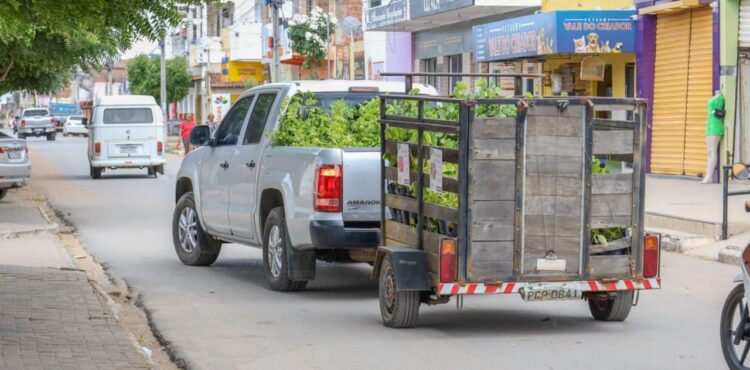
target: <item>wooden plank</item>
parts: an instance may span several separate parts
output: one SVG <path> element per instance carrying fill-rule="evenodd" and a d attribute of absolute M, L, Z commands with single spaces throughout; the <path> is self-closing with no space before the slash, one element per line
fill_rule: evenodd
<path fill-rule="evenodd" d="M 579 118 L 563 118 L 555 116 L 538 116 L 532 115 L 527 117 L 527 136 L 570 136 L 581 137 L 583 134 L 583 120 Z"/>
<path fill-rule="evenodd" d="M 516 154 L 515 139 L 475 139 L 471 144 L 471 159 L 480 160 L 516 160 Z"/>
<path fill-rule="evenodd" d="M 458 180 L 448 177 L 443 177 L 442 183 L 444 192 L 449 192 L 458 193 Z M 396 167 L 386 167 L 386 174 L 385 178 L 392 181 L 397 182 L 398 180 L 398 171 Z M 411 171 L 411 175 L 410 177 L 412 183 L 417 183 L 419 174 L 415 171 Z M 423 174 L 424 178 L 424 182 L 425 188 L 428 188 L 430 183 L 429 174 Z"/>
<path fill-rule="evenodd" d="M 598 279 L 599 278 L 628 278 L 632 277 L 631 272 L 631 257 L 628 255 L 609 255 L 605 256 L 589 256 L 589 274 L 590 278 Z"/>
<path fill-rule="evenodd" d="M 415 247 L 417 246 L 417 229 L 408 225 L 400 223 L 390 220 L 386 220 L 385 225 L 385 239 L 391 240 L 401 245 L 405 245 Z"/>
<path fill-rule="evenodd" d="M 479 201 L 473 202 L 470 208 L 471 216 L 471 220 L 475 222 L 483 222 L 506 221 L 512 223 L 514 219 L 515 207 L 515 202 L 511 200 L 512 201 Z"/>
<path fill-rule="evenodd" d="M 627 227 L 632 226 L 631 216 L 629 215 L 627 216 L 592 216 L 591 221 L 591 228 L 598 228 L 621 227 Z"/>
<path fill-rule="evenodd" d="M 628 248 L 631 246 L 631 238 L 627 237 L 618 240 L 610 241 L 604 244 L 600 244 L 590 245 L 589 249 L 591 254 L 596 254 Z"/>
<path fill-rule="evenodd" d="M 425 216 L 430 217 L 449 222 L 456 223 L 458 222 L 458 211 L 459 210 L 434 204 L 425 202 L 424 207 L 424 212 Z M 418 202 L 416 199 L 392 194 L 386 194 L 385 197 L 387 207 L 417 213 L 418 211 Z"/>
<path fill-rule="evenodd" d="M 527 215 L 565 215 L 575 217 L 580 217 L 582 210 L 582 201 L 580 196 L 557 196 L 535 195 L 525 195 L 525 205 L 524 213 Z"/>
<path fill-rule="evenodd" d="M 632 111 L 636 108 L 632 105 L 615 105 L 599 104 L 595 104 L 594 106 L 594 110 L 595 112 L 606 111 Z"/>
<path fill-rule="evenodd" d="M 430 148 L 434 148 L 442 150 L 443 154 L 443 162 L 450 163 L 458 163 L 458 149 L 450 149 L 441 147 L 431 146 L 423 146 L 423 155 L 425 159 L 429 159 L 430 155 Z M 402 142 L 386 141 L 386 153 L 397 155 L 397 146 Z M 406 143 L 410 146 L 411 155 L 415 157 L 417 156 L 418 149 L 418 145 L 413 143 Z"/>
<path fill-rule="evenodd" d="M 549 176 L 545 176 L 533 174 L 527 174 L 525 182 L 526 194 L 533 195 L 552 195 L 575 196 L 580 196 L 582 193 L 584 184 L 580 178 L 572 177 Z"/>
<path fill-rule="evenodd" d="M 531 174 L 538 175 L 543 175 L 547 177 L 554 176 L 561 176 L 582 178 L 583 166 L 583 161 L 581 157 L 574 158 L 554 156 L 528 155 L 526 159 L 525 170 L 526 176 Z"/>
<path fill-rule="evenodd" d="M 635 123 L 632 121 L 621 120 L 599 119 L 593 119 L 592 124 L 594 130 L 628 130 L 633 131 Z"/>
<path fill-rule="evenodd" d="M 632 194 L 608 194 L 604 195 L 597 194 L 592 195 L 591 204 L 591 213 L 592 219 L 595 217 L 620 216 L 626 216 L 630 217 L 632 213 Z"/>
<path fill-rule="evenodd" d="M 515 139 L 516 131 L 516 122 L 515 118 L 475 118 L 472 124 L 471 134 L 473 139 Z"/>
<path fill-rule="evenodd" d="M 578 272 L 580 261 L 580 256 L 581 244 L 580 237 L 565 237 L 559 236 L 555 237 L 551 236 L 526 236 L 524 242 L 524 272 L 527 274 L 545 274 L 546 272 L 536 270 L 537 259 L 544 259 L 549 251 L 553 251 L 558 259 L 564 259 L 566 263 L 565 273 L 574 274 Z M 555 273 L 560 275 L 560 272 Z"/>
<path fill-rule="evenodd" d="M 526 236 L 559 236 L 580 237 L 582 226 L 582 220 L 580 216 L 576 217 L 567 215 L 526 215 L 524 223 L 524 231 Z"/>
<path fill-rule="evenodd" d="M 633 174 L 621 173 L 614 174 L 610 173 L 611 174 L 593 174 L 592 185 L 592 194 L 627 194 L 632 192 L 633 188 Z"/>
<path fill-rule="evenodd" d="M 515 199 L 515 161 L 472 161 L 468 170 L 472 175 L 469 182 L 469 192 L 472 200 L 511 200 Z"/>
<path fill-rule="evenodd" d="M 515 232 L 513 220 L 506 220 L 504 221 L 480 222 L 476 221 L 472 223 L 470 237 L 472 241 L 513 241 Z"/>
<path fill-rule="evenodd" d="M 488 242 L 472 242 L 470 246 L 469 257 L 469 262 L 467 266 L 469 281 L 477 282 L 494 281 L 502 281 L 513 274 L 513 266 L 514 244 L 512 241 L 492 241 Z"/>
<path fill-rule="evenodd" d="M 629 130 L 614 130 L 610 131 L 593 131 L 593 155 L 619 154 L 633 154 L 633 131 Z"/>
<path fill-rule="evenodd" d="M 562 136 L 531 136 L 526 138 L 526 152 L 528 156 L 536 155 L 549 156 L 560 156 L 578 158 L 583 157 L 583 141 L 581 137 Z"/>
<path fill-rule="evenodd" d="M 585 110 L 583 106 L 578 105 L 574 106 L 570 106 L 566 109 L 564 111 L 560 111 L 556 105 L 536 105 L 530 107 L 529 110 L 528 116 L 541 116 L 564 117 L 584 117 Z"/>

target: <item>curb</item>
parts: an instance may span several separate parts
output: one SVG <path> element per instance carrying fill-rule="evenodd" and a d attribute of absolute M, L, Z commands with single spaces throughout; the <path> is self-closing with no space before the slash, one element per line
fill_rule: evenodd
<path fill-rule="evenodd" d="M 44 227 L 13 231 L 8 232 L 0 231 L 0 240 L 5 239 L 13 239 L 22 237 L 42 235 L 51 234 L 56 234 L 59 230 L 58 224 L 53 224 Z"/>
<path fill-rule="evenodd" d="M 686 252 L 690 250 L 716 242 L 713 238 L 703 235 L 697 235 L 687 234 L 676 231 L 661 229 L 651 229 L 647 228 L 646 233 L 653 235 L 659 235 L 661 242 L 662 250 L 673 252 L 682 253 Z"/>
<path fill-rule="evenodd" d="M 734 265 L 739 265 L 741 260 L 741 252 L 740 248 L 736 246 L 731 245 L 724 248 L 719 252 L 719 256 L 718 261 L 724 263 Z"/>

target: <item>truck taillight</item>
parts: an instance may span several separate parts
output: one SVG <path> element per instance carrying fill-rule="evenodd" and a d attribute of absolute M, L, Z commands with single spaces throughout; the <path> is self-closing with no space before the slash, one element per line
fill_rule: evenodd
<path fill-rule="evenodd" d="M 647 278 L 652 278 L 658 276 L 659 264 L 659 238 L 654 235 L 647 235 L 644 237 L 643 250 L 644 255 L 643 260 L 643 276 Z"/>
<path fill-rule="evenodd" d="M 55 119 L 53 116 L 51 119 L 51 123 L 55 124 Z"/>
<path fill-rule="evenodd" d="M 162 155 L 163 151 L 163 142 L 159 141 L 157 143 L 157 151 L 158 155 Z"/>
<path fill-rule="evenodd" d="M 101 154 L 101 143 L 97 142 L 94 146 L 95 155 L 98 156 Z"/>
<path fill-rule="evenodd" d="M 446 283 L 455 282 L 456 280 L 457 251 L 455 239 L 443 238 L 440 242 L 439 272 L 440 282 Z"/>
<path fill-rule="evenodd" d="M 342 206 L 343 191 L 342 186 L 342 171 L 340 165 L 322 165 L 317 168 L 315 180 L 315 184 L 314 207 L 316 211 L 323 212 L 342 212 Z"/>
<path fill-rule="evenodd" d="M 22 121 L 21 119 L 21 127 L 26 127 L 26 122 L 24 118 Z"/>

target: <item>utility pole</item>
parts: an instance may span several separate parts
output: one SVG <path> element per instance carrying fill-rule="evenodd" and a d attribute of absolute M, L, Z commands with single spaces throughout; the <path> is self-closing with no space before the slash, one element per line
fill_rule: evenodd
<path fill-rule="evenodd" d="M 168 120 L 167 99 L 166 74 L 166 54 L 165 50 L 166 36 L 166 32 L 165 35 L 160 42 L 160 50 L 161 54 L 160 61 L 160 88 L 161 106 L 163 117 L 163 121 L 165 125 Z"/>
<path fill-rule="evenodd" d="M 283 3 L 283 0 L 264 0 L 266 4 L 271 6 L 272 12 L 273 41 L 273 49 L 272 47 L 273 61 L 271 82 L 280 82 L 280 57 L 279 53 L 280 47 L 280 9 Z"/>

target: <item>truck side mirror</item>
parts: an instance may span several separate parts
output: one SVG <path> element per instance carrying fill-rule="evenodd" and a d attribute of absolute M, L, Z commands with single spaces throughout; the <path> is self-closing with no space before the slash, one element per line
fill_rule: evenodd
<path fill-rule="evenodd" d="M 207 125 L 201 125 L 193 128 L 190 133 L 190 143 L 196 147 L 209 145 L 211 140 L 210 129 Z"/>
<path fill-rule="evenodd" d="M 82 121 L 82 125 L 85 127 L 88 127 L 88 118 L 84 117 L 83 117 L 81 121 Z"/>

